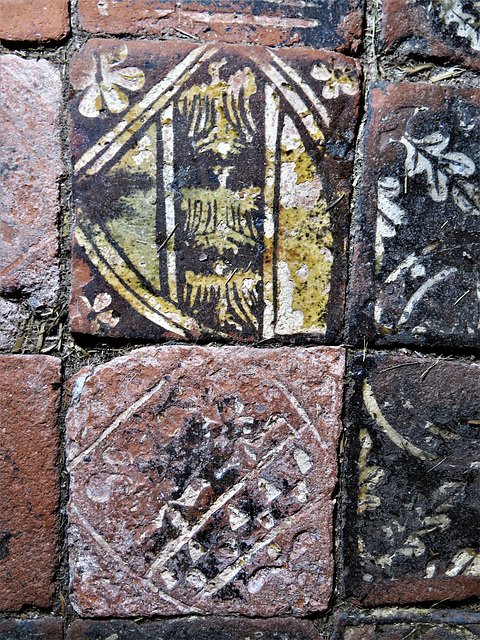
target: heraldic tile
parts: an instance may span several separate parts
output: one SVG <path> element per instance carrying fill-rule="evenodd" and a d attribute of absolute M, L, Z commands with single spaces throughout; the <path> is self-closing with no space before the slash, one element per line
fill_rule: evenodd
<path fill-rule="evenodd" d="M 343 545 L 345 588 L 347 597 L 361 605 L 422 602 L 447 599 L 461 600 L 480 595 L 480 542 L 478 531 L 480 516 L 479 484 L 480 458 L 480 367 L 474 364 L 382 355 L 364 357 L 359 355 L 353 358 L 350 367 L 352 386 L 347 405 L 347 468 L 345 476 L 347 500 L 343 516 Z"/>
<path fill-rule="evenodd" d="M 337 482 L 336 450 L 341 424 L 344 349 L 332 347 L 260 350 L 242 347 L 211 348 L 170 346 L 145 348 L 94 369 L 84 368 L 72 381 L 72 404 L 67 416 L 67 453 L 70 476 L 69 539 L 71 573 L 71 600 L 76 611 L 85 616 L 177 615 L 211 613 L 255 616 L 300 615 L 327 608 L 331 592 L 333 571 L 332 542 L 332 494 Z"/>
<path fill-rule="evenodd" d="M 480 281 L 479 277 L 480 237 L 480 92 L 421 84 L 404 83 L 373 88 L 371 97 L 365 153 L 364 180 L 355 226 L 355 239 L 348 305 L 349 339 L 363 345 L 363 337 L 379 345 L 398 344 L 458 347 L 478 346 L 480 331 Z"/>
<path fill-rule="evenodd" d="M 71 77 L 73 92 L 71 109 L 76 219 L 71 298 L 71 329 L 78 333 L 120 337 L 194 339 L 202 335 L 246 341 L 264 340 L 278 336 L 307 336 L 330 342 L 339 338 L 342 325 L 345 283 L 345 252 L 354 140 L 359 94 L 357 61 L 338 54 L 301 48 L 274 51 L 266 48 L 165 42 L 91 40 L 73 62 Z"/>

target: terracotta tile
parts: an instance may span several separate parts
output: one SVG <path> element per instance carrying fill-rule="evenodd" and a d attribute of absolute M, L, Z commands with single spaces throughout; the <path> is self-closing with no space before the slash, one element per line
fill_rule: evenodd
<path fill-rule="evenodd" d="M 67 416 L 67 449 L 71 496 L 69 506 L 70 529 L 71 597 L 74 608 L 84 616 L 175 615 L 189 613 L 237 613 L 250 615 L 304 614 L 327 607 L 332 585 L 332 492 L 336 483 L 336 445 L 340 429 L 344 351 L 338 348 L 252 350 L 247 348 L 149 347 L 116 359 L 93 370 L 85 368 L 72 381 L 72 404 Z"/>
<path fill-rule="evenodd" d="M 341 55 L 300 48 L 275 51 L 259 47 L 200 46 L 189 43 L 91 40 L 73 64 L 71 78 L 74 91 L 71 107 L 77 225 L 75 234 L 70 326 L 74 332 L 130 337 L 170 337 L 191 339 L 203 334 L 249 341 L 277 336 L 312 336 L 328 342 L 338 338 L 342 324 L 345 281 L 345 242 L 355 126 L 359 95 L 357 62 Z M 105 84 L 99 87 L 94 74 L 99 63 Z"/>
<path fill-rule="evenodd" d="M 15 41 L 36 41 L 59 40 L 66 36 L 69 31 L 69 17 L 68 0 L 0 0 L 0 39 Z"/>
<path fill-rule="evenodd" d="M 6 326 L 0 320 L 0 342 L 11 348 L 15 339 L 8 325 L 21 325 L 22 312 L 16 303 L 19 299 L 27 299 L 33 309 L 53 306 L 57 299 L 59 286 L 57 217 L 60 211 L 58 183 L 62 173 L 61 153 L 58 121 L 61 96 L 60 73 L 46 60 L 28 60 L 12 55 L 1 55 L 0 60 L 0 146 L 2 150 L 2 179 L 0 183 L 0 294 L 14 299 L 1 302 L 1 319 L 5 316 Z"/>
<path fill-rule="evenodd" d="M 161 621 L 139 624 L 131 621 L 119 620 L 100 621 L 96 620 L 77 620 L 70 627 L 67 634 L 67 640 L 106 640 L 113 637 L 117 640 L 157 640 L 161 638 L 165 640 L 175 640 L 179 638 L 183 640 L 196 640 L 207 638 L 214 640 L 245 640 L 252 637 L 259 637 L 265 640 L 276 640 L 280 637 L 284 640 L 322 640 L 314 626 L 310 621 L 291 619 L 275 619 L 263 620 L 214 617 L 216 618 L 197 618 L 191 619 L 185 618 L 173 621 Z"/>
<path fill-rule="evenodd" d="M 480 12 L 478 5 L 467 0 L 439 0 L 435 2 L 428 0 L 383 0 L 383 9 L 381 39 L 381 47 L 388 50 L 401 45 L 405 54 L 417 57 L 435 56 L 439 58 L 450 58 L 450 62 L 457 62 L 477 69 L 480 68 L 480 38 L 478 27 Z"/>
<path fill-rule="evenodd" d="M 409 611 L 391 610 L 383 612 L 361 613 L 356 616 L 343 616 L 339 617 L 332 640 L 404 640 L 410 637 L 416 640 L 462 640 L 467 637 L 471 640 L 480 637 L 480 614 L 466 611 L 452 609 L 447 611 L 430 611 L 423 613 Z"/>
<path fill-rule="evenodd" d="M 464 347 L 477 345 L 480 325 L 479 302 L 480 217 L 479 198 L 480 136 L 477 122 L 480 117 L 480 93 L 476 91 L 412 83 L 374 87 L 369 108 L 368 137 L 365 148 L 364 184 L 357 217 L 354 250 L 354 266 L 351 280 L 348 312 L 350 340 L 363 343 L 363 337 L 378 344 L 398 344 Z"/>
<path fill-rule="evenodd" d="M 352 387 L 347 406 L 348 465 L 345 476 L 347 501 L 343 516 L 343 548 L 346 597 L 363 605 L 464 599 L 480 594 L 480 551 L 478 524 L 480 517 L 479 483 L 480 405 L 480 370 L 479 365 L 383 355 L 364 357 L 360 355 L 352 359 L 350 370 Z"/>
<path fill-rule="evenodd" d="M 0 640 L 62 640 L 63 636 L 63 629 L 62 620 L 53 618 L 41 618 L 33 620 L 0 619 Z"/>
<path fill-rule="evenodd" d="M 57 516 L 59 493 L 56 463 L 58 452 L 58 429 L 56 424 L 59 400 L 60 376 L 60 360 L 46 356 L 0 356 L 0 412 L 1 418 L 0 441 L 0 514 L 0 611 L 19 610 L 23 605 L 50 606 L 54 592 L 54 572 L 57 560 L 56 550 L 58 521 Z"/>
<path fill-rule="evenodd" d="M 119 3 L 114 0 L 80 0 L 79 5 L 80 20 L 83 28 L 95 33 L 175 36 L 182 38 L 188 37 L 194 40 L 246 44 L 250 43 L 270 46 L 302 44 L 310 46 L 353 52 L 359 48 L 362 30 L 363 0 L 339 0 L 327 3 L 317 0 L 310 0 L 306 2 L 273 0 L 266 2 L 262 0 L 244 1 L 219 0 L 209 3 L 196 0 L 184 0 L 180 3 L 171 1 L 125 0 Z"/>

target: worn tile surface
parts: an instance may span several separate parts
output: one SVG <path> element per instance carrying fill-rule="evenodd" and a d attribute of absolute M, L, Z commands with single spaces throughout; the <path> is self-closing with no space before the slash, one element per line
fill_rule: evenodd
<path fill-rule="evenodd" d="M 12 55 L 1 55 L 0 61 L 0 145 L 2 152 L 0 191 L 0 295 L 12 298 L 1 305 L 1 312 L 6 314 L 9 324 L 21 324 L 21 311 L 15 308 L 18 298 L 27 299 L 33 309 L 53 305 L 57 299 L 59 282 L 57 250 L 57 217 L 59 213 L 59 197 L 58 182 L 62 173 L 60 142 L 58 126 L 61 92 L 59 72 L 49 63 L 43 60 L 28 60 Z M 3 324 L 0 317 L 0 342 L 12 347 L 8 326 Z"/>
<path fill-rule="evenodd" d="M 0 640 L 62 640 L 63 636 L 63 629 L 62 620 L 53 618 L 40 618 L 35 620 L 30 620 L 0 619 Z"/>
<path fill-rule="evenodd" d="M 332 341 L 341 328 L 345 278 L 345 241 L 355 123 L 359 94 L 356 62 L 340 55 L 300 48 L 274 51 L 257 47 L 201 46 L 185 43 L 127 42 L 91 40 L 73 63 L 71 79 L 75 92 L 71 103 L 72 139 L 75 163 L 75 198 L 77 221 L 74 248 L 71 329 L 76 332 L 116 336 L 193 338 L 208 333 L 248 340 L 287 335 L 309 335 Z"/>
<path fill-rule="evenodd" d="M 56 564 L 57 514 L 59 495 L 56 462 L 58 451 L 57 413 L 58 409 L 60 381 L 60 360 L 46 356 L 0 356 L 0 485 L 2 489 L 0 496 L 0 611 L 19 610 L 23 605 L 50 606 L 54 591 L 54 572 Z"/>
<path fill-rule="evenodd" d="M 0 39 L 19 41 L 35 41 L 58 40 L 64 37 L 69 31 L 69 21 L 68 0 L 0 0 Z"/>
<path fill-rule="evenodd" d="M 136 34 L 150 34 L 183 37 L 187 36 L 199 40 L 244 44 L 251 43 L 271 46 L 300 44 L 344 51 L 356 51 L 359 46 L 362 28 L 363 0 L 338 0 L 326 3 L 321 0 L 306 1 L 256 0 L 246 2 L 242 0 L 218 0 L 208 3 L 197 0 L 184 0 L 180 2 L 152 0 L 126 0 L 119 2 L 112 0 L 79 0 L 79 10 L 81 23 L 84 28 L 95 33 L 103 32 L 115 34 L 131 33 Z"/>
<path fill-rule="evenodd" d="M 400 611 L 395 612 L 391 610 L 384 612 L 362 613 L 355 617 L 341 616 L 337 621 L 336 627 L 332 640 L 405 640 L 412 637 L 416 640 L 459 640 L 480 638 L 480 614 L 453 609 L 448 611 L 431 611 L 422 614 L 409 611 Z"/>
<path fill-rule="evenodd" d="M 478 27 L 480 16 L 480 8 L 476 3 L 468 0 L 405 0 L 383 0 L 383 7 L 381 42 L 381 47 L 389 49 L 395 46 L 401 46 L 405 54 L 412 56 L 436 56 L 440 58 L 450 58 L 451 62 L 458 62 L 474 68 L 480 68 L 480 33 Z"/>
<path fill-rule="evenodd" d="M 353 357 L 350 367 L 352 385 L 347 408 L 348 464 L 345 477 L 347 501 L 343 516 L 343 549 L 346 596 L 361 604 L 405 603 L 448 599 L 457 600 L 480 594 L 480 539 L 478 525 L 480 518 L 479 479 L 480 463 L 480 369 L 478 365 L 382 355 L 362 357 Z"/>
<path fill-rule="evenodd" d="M 206 640 L 247 640 L 253 638 L 264 640 L 322 640 L 314 626 L 310 621 L 291 619 L 279 619 L 259 620 L 232 618 L 216 618 L 196 618 L 148 623 L 139 625 L 132 621 L 116 620 L 105 621 L 77 620 L 70 627 L 67 633 L 67 640 L 106 640 L 115 638 L 115 640 L 169 640 Z"/>
<path fill-rule="evenodd" d="M 206 613 L 236 613 L 267 616 L 289 613 L 301 614 L 326 608 L 332 585 L 332 491 L 336 482 L 336 444 L 340 427 L 344 350 L 337 348 L 251 350 L 247 348 L 149 347 L 114 360 L 94 370 L 84 368 L 72 382 L 72 404 L 67 417 L 67 450 L 71 497 L 69 505 L 70 530 L 71 598 L 76 611 L 89 616 Z"/>
<path fill-rule="evenodd" d="M 377 87 L 372 91 L 365 156 L 364 183 L 356 224 L 356 235 L 348 314 L 350 339 L 361 343 L 363 337 L 381 344 L 403 343 L 448 346 L 474 346 L 478 344 L 480 321 L 479 261 L 480 257 L 480 136 L 478 124 L 480 116 L 480 92 L 420 84 L 400 84 Z"/>

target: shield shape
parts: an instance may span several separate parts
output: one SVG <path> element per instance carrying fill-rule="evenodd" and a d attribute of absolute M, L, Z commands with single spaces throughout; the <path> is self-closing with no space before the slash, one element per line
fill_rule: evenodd
<path fill-rule="evenodd" d="M 343 294 L 342 219 L 348 193 L 345 166 L 329 151 L 334 123 L 356 105 L 358 91 L 354 68 L 344 71 L 348 90 L 330 101 L 334 108 L 329 110 L 319 96 L 321 87 L 334 86 L 325 74 L 324 53 L 297 49 L 294 58 L 262 48 L 155 43 L 155 53 L 149 51 L 153 43 L 96 42 L 72 71 L 72 84 L 80 89 L 72 102 L 73 140 L 79 152 L 75 165 L 75 196 L 77 217 L 72 302 L 78 312 L 73 314 L 72 329 L 114 335 L 139 335 L 137 317 L 147 320 L 145 335 L 190 338 L 206 333 L 246 340 L 301 334 L 326 335 L 330 307 L 341 308 Z M 94 273 L 95 285 L 82 282 L 76 260 L 87 262 Z M 96 76 L 85 71 L 87 53 L 92 58 Z M 331 168 L 343 173 L 332 181 Z"/>

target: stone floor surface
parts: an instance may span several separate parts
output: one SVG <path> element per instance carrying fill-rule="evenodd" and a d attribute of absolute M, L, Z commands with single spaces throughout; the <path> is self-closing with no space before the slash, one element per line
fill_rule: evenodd
<path fill-rule="evenodd" d="M 0 0 L 0 640 L 474 640 L 480 637 L 480 250 L 480 2 L 469 0 L 35 0 Z"/>

